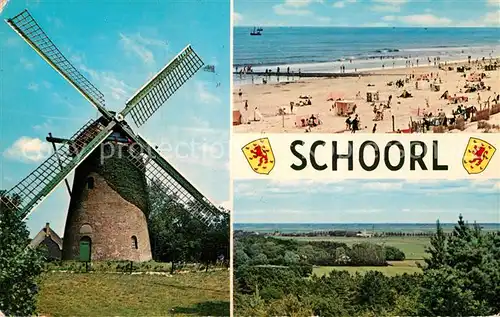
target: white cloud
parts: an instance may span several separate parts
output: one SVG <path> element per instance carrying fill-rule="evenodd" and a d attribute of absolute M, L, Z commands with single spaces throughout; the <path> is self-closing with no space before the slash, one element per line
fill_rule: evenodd
<path fill-rule="evenodd" d="M 334 3 L 333 6 L 333 7 L 338 8 L 343 8 L 345 7 L 345 3 L 342 1 L 338 1 Z"/>
<path fill-rule="evenodd" d="M 150 38 L 143 37 L 140 33 L 133 34 L 127 35 L 120 33 L 120 41 L 124 50 L 135 54 L 140 57 L 145 64 L 154 65 L 155 61 L 154 55 L 150 47 L 157 47 L 168 51 L 168 45 L 166 41 Z"/>
<path fill-rule="evenodd" d="M 28 60 L 24 58 L 20 58 L 20 61 L 23 65 L 26 70 L 33 70 L 34 68 L 34 67 L 33 63 Z"/>
<path fill-rule="evenodd" d="M 363 27 L 388 27 L 389 25 L 388 23 L 380 22 L 377 22 L 373 23 L 366 23 L 361 26 Z"/>
<path fill-rule="evenodd" d="M 4 156 L 9 159 L 30 163 L 34 163 L 39 162 L 43 160 L 49 156 L 52 150 L 51 146 L 49 143 L 37 138 L 32 138 L 24 136 L 15 141 L 13 145 L 4 151 Z"/>
<path fill-rule="evenodd" d="M 377 12 L 400 12 L 400 10 L 401 10 L 399 6 L 385 5 L 376 5 L 371 7 L 371 10 Z"/>
<path fill-rule="evenodd" d="M 490 12 L 485 15 L 482 19 L 486 25 L 497 26 L 499 26 L 500 24 L 500 10 L 499 10 L 495 12 Z"/>
<path fill-rule="evenodd" d="M 234 11 L 232 15 L 233 19 L 233 24 L 235 25 L 239 25 L 243 20 L 243 15 L 239 13 L 235 12 Z"/>
<path fill-rule="evenodd" d="M 382 17 L 382 20 L 388 22 L 395 22 L 397 21 L 408 25 L 417 26 L 447 26 L 454 22 L 450 19 L 445 17 L 440 17 L 430 14 L 416 14 L 418 15 L 397 16 L 389 15 Z"/>
<path fill-rule="evenodd" d="M 451 24 L 452 20 L 444 17 L 438 17 L 434 15 L 430 14 L 418 14 L 416 15 L 410 15 L 398 17 L 398 21 L 399 20 L 404 23 L 411 25 L 426 26 L 442 26 Z"/>
<path fill-rule="evenodd" d="M 458 22 L 457 26 L 462 27 L 496 27 L 500 26 L 500 10 L 490 12 L 482 16 L 477 20 L 467 20 Z"/>
<path fill-rule="evenodd" d="M 52 24 L 57 28 L 62 28 L 64 26 L 61 20 L 57 18 L 53 17 L 47 17 L 47 21 Z"/>
<path fill-rule="evenodd" d="M 379 3 L 381 3 L 393 5 L 402 5 L 409 2 L 409 0 L 372 0 L 372 2 Z"/>
<path fill-rule="evenodd" d="M 347 3 L 355 3 L 358 1 L 356 0 L 346 0 Z"/>
<path fill-rule="evenodd" d="M 207 104 L 209 104 L 220 103 L 220 99 L 217 95 L 213 93 L 208 90 L 208 84 L 203 82 L 197 82 L 196 85 L 196 95 L 201 102 Z"/>
<path fill-rule="evenodd" d="M 130 96 L 133 92 L 133 88 L 128 85 L 122 80 L 118 79 L 115 74 L 111 72 L 101 71 L 97 71 L 89 68 L 82 64 L 79 69 L 90 75 L 91 79 L 95 82 L 97 82 L 99 87 L 104 88 L 105 92 L 103 93 L 109 92 L 113 99 L 123 101 Z"/>
<path fill-rule="evenodd" d="M 48 120 L 41 124 L 38 124 L 32 127 L 34 131 L 41 132 L 48 133 L 46 132 L 50 131 L 50 127 L 51 127 L 53 122 L 51 121 L 53 120 L 49 119 Z"/>
<path fill-rule="evenodd" d="M 331 18 L 329 17 L 317 17 L 316 20 L 321 24 L 327 24 L 331 22 Z"/>
<path fill-rule="evenodd" d="M 403 186 L 403 182 L 367 182 L 369 183 L 364 183 L 361 187 L 364 189 L 376 191 L 390 191 L 401 190 Z"/>
<path fill-rule="evenodd" d="M 28 90 L 35 91 L 35 92 L 39 90 L 39 84 L 32 82 L 28 85 Z"/>
<path fill-rule="evenodd" d="M 408 0 L 372 0 L 373 3 L 378 3 L 370 8 L 372 11 L 381 12 L 400 12 L 402 6 L 408 2 Z"/>
<path fill-rule="evenodd" d="M 273 9 L 276 14 L 281 15 L 290 15 L 303 16 L 312 14 L 312 12 L 308 10 L 304 9 L 300 9 L 287 7 L 287 6 L 282 4 L 278 4 L 278 5 L 273 6 Z"/>
<path fill-rule="evenodd" d="M 395 21 L 396 19 L 396 17 L 394 16 L 385 16 L 381 19 L 384 21 Z"/>
<path fill-rule="evenodd" d="M 42 85 L 43 85 L 45 89 L 50 89 L 52 88 L 52 84 L 51 83 L 46 81 L 42 81 Z"/>
<path fill-rule="evenodd" d="M 500 6 L 500 0 L 487 0 L 487 4 L 489 5 L 496 6 Z"/>
<path fill-rule="evenodd" d="M 285 0 L 284 6 L 285 5 L 291 7 L 297 8 L 306 7 L 310 5 L 312 3 L 323 3 L 323 0 Z"/>
<path fill-rule="evenodd" d="M 6 6 L 9 1 L 10 0 L 0 0 L 0 13 L 2 13 L 2 12 Z"/>

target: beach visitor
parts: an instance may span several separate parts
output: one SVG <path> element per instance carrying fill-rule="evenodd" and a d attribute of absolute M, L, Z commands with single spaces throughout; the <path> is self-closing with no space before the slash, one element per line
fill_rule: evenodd
<path fill-rule="evenodd" d="M 480 108 L 481 111 L 481 97 L 479 91 L 477 94 L 477 102 Z"/>
<path fill-rule="evenodd" d="M 280 67 L 277 67 L 277 74 L 281 73 L 280 72 Z"/>
<path fill-rule="evenodd" d="M 248 100 L 245 100 L 245 104 L 244 107 L 245 111 L 248 111 Z"/>
<path fill-rule="evenodd" d="M 351 118 L 350 116 L 348 117 L 347 118 L 345 122 L 346 126 L 346 130 L 350 130 L 351 128 Z"/>
<path fill-rule="evenodd" d="M 351 124 L 351 132 L 354 133 L 358 130 L 359 130 L 359 119 L 357 114 L 356 114 L 354 119 Z"/>
<path fill-rule="evenodd" d="M 238 93 L 240 100 L 242 97 L 242 91 L 243 90 L 239 89 Z"/>
<path fill-rule="evenodd" d="M 372 129 L 372 133 L 375 133 L 376 132 L 377 124 L 378 123 L 375 123 Z"/>

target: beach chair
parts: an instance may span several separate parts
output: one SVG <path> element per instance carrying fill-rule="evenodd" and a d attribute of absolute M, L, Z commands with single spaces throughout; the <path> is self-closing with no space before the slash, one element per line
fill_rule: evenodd
<path fill-rule="evenodd" d="M 241 110 L 233 110 L 233 124 L 234 126 L 242 124 L 242 115 L 240 111 Z"/>

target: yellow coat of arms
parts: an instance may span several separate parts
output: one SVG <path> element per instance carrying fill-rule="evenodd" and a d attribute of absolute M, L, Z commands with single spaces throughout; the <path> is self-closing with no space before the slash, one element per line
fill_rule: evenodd
<path fill-rule="evenodd" d="M 261 138 L 248 143 L 242 147 L 242 151 L 246 159 L 253 171 L 259 174 L 264 174 L 268 175 L 274 167 L 275 163 L 274 155 L 268 138 Z"/>
<path fill-rule="evenodd" d="M 496 150 L 494 146 L 483 140 L 476 138 L 471 137 L 468 143 L 462 159 L 462 164 L 466 171 L 470 174 L 478 174 L 484 171 L 487 167 Z"/>

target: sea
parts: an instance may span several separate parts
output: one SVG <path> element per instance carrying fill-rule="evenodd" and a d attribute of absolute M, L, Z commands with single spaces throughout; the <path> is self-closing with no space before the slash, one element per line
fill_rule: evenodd
<path fill-rule="evenodd" d="M 434 232 L 436 229 L 436 223 L 233 223 L 234 230 L 240 230 L 249 232 L 270 233 L 277 231 L 284 233 L 304 233 L 318 231 L 327 231 L 342 230 L 355 231 L 380 232 L 403 232 L 407 233 L 416 232 Z M 485 231 L 500 231 L 500 223 L 482 223 L 478 225 Z M 444 231 L 451 231 L 457 223 L 440 223 Z"/>
<path fill-rule="evenodd" d="M 340 72 L 340 66 L 345 66 L 345 72 L 397 68 L 404 68 L 408 60 L 415 66 L 424 66 L 429 66 L 428 59 L 433 63 L 435 58 L 439 58 L 440 62 L 468 60 L 469 55 L 472 60 L 500 56 L 500 28 L 384 28 L 372 27 L 368 28 L 330 27 L 265 27 L 261 36 L 250 36 L 251 27 L 235 27 L 233 43 L 233 72 L 251 64 L 253 70 L 258 72 L 270 69 L 275 72 L 278 66 L 283 74 L 289 67 L 291 72 L 325 72 L 329 73 Z M 234 75 L 235 84 L 249 83 L 249 76 Z"/>

